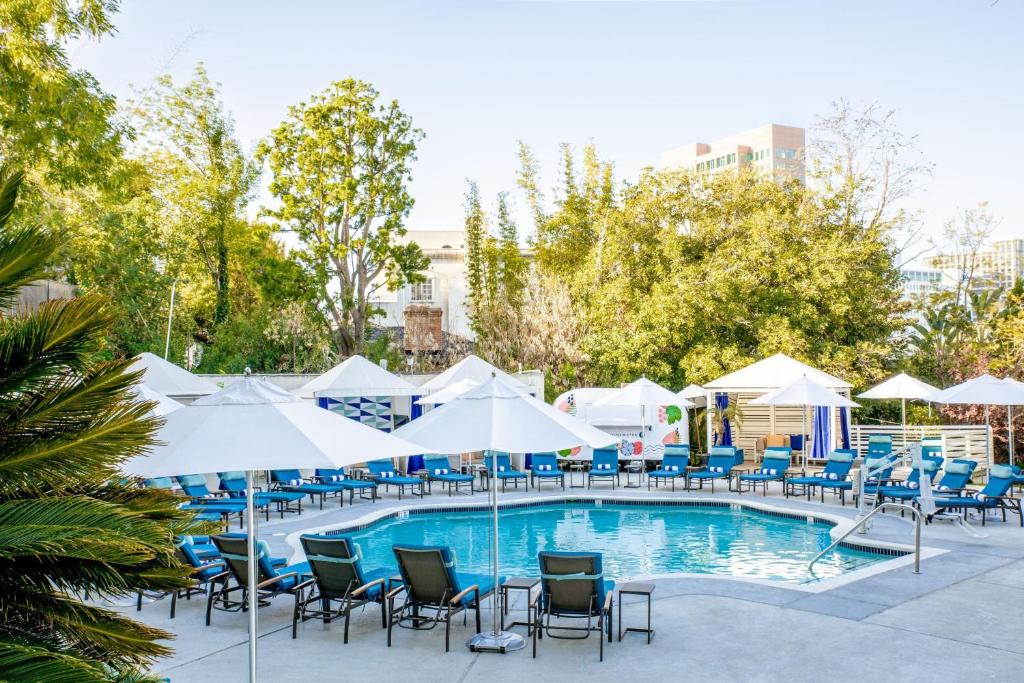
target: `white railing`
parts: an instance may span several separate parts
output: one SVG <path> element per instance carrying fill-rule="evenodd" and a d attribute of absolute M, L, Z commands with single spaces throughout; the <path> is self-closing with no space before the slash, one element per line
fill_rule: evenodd
<path fill-rule="evenodd" d="M 920 443 L 922 439 L 936 439 L 941 441 L 943 455 L 946 460 L 957 459 L 973 460 L 979 464 L 975 472 L 982 472 L 987 467 L 986 454 L 993 454 L 990 428 L 985 425 L 906 425 L 906 442 L 902 425 L 865 425 L 853 424 L 851 428 L 851 447 L 863 454 L 867 451 L 869 436 L 883 434 L 891 435 L 894 450 L 903 448 L 911 444 Z"/>

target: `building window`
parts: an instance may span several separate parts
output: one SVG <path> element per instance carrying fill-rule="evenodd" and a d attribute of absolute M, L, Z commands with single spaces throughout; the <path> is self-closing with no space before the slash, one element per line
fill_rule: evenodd
<path fill-rule="evenodd" d="M 427 281 L 410 285 L 410 301 L 415 303 L 434 302 L 433 280 L 428 279 Z"/>

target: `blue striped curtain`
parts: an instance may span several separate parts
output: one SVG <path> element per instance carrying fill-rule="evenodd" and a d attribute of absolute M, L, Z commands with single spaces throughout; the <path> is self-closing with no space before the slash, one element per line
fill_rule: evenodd
<path fill-rule="evenodd" d="M 831 427 L 829 419 L 829 411 L 828 407 L 820 406 L 815 408 L 814 417 L 812 450 L 811 457 L 815 459 L 826 459 L 829 454 L 829 450 Z"/>
<path fill-rule="evenodd" d="M 732 446 L 731 428 L 728 418 L 723 419 L 723 432 L 718 443 L 718 436 L 716 433 L 716 445 L 723 446 Z M 729 407 L 729 398 L 727 393 L 716 393 L 715 400 L 716 406 L 721 412 Z"/>
<path fill-rule="evenodd" d="M 849 450 L 851 442 L 850 439 L 849 410 L 847 407 L 841 407 L 839 410 L 841 429 L 841 433 L 842 447 Z"/>
<path fill-rule="evenodd" d="M 420 470 L 424 469 L 424 463 L 422 455 L 415 455 L 409 457 L 407 464 L 407 473 L 411 473 Z M 414 420 L 422 416 L 424 407 L 416 402 L 422 397 L 417 395 L 411 397 L 411 402 L 410 421 Z"/>

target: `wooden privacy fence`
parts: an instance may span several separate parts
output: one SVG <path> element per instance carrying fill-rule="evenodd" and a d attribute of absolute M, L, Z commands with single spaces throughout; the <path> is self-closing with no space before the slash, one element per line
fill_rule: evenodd
<path fill-rule="evenodd" d="M 870 435 L 891 434 L 894 449 L 901 448 L 908 444 L 918 443 L 923 439 L 936 439 L 941 441 L 943 455 L 946 460 L 957 459 L 975 460 L 978 464 L 977 472 L 987 469 L 986 452 L 991 456 L 993 449 L 990 429 L 984 425 L 907 425 L 905 442 L 903 428 L 899 425 L 866 425 L 852 424 L 851 429 L 851 447 L 862 453 L 866 452 Z"/>

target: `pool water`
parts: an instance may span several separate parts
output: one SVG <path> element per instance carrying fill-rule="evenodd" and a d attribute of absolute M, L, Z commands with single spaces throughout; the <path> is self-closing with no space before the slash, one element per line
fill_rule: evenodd
<path fill-rule="evenodd" d="M 542 550 L 591 551 L 603 553 L 604 575 L 613 579 L 675 573 L 715 574 L 765 579 L 791 583 L 808 583 L 891 559 L 892 555 L 840 548 L 816 564 L 813 578 L 807 573 L 807 563 L 831 542 L 830 524 L 765 514 L 748 508 L 713 506 L 642 506 L 575 501 L 563 503 L 501 510 L 499 519 L 500 559 L 502 575 L 538 576 L 537 553 Z M 459 571 L 490 572 L 491 512 L 485 510 L 428 512 L 378 522 L 348 534 L 362 547 L 364 568 L 396 567 L 391 546 L 396 543 L 448 545 L 455 551 Z"/>

